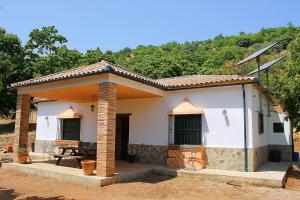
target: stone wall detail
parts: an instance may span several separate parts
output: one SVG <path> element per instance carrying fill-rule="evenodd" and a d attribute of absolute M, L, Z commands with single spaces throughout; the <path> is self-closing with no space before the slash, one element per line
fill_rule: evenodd
<path fill-rule="evenodd" d="M 0 149 L 2 149 L 8 145 L 13 145 L 14 143 L 15 134 L 3 134 L 5 135 L 0 135 Z M 35 132 L 29 132 L 28 135 L 28 150 L 29 152 L 32 151 L 32 144 L 36 143 L 35 142 L 35 138 L 36 136 Z"/>
<path fill-rule="evenodd" d="M 245 166 L 244 159 L 244 149 L 240 148 L 222 148 L 210 147 L 206 147 L 206 149 L 208 160 L 208 164 L 207 168 L 217 169 L 234 170 L 240 171 L 244 171 Z"/>
<path fill-rule="evenodd" d="M 172 167 L 187 169 L 194 170 L 199 170 L 205 168 L 208 162 L 206 152 L 206 148 L 203 146 L 186 146 L 188 145 L 174 146 L 170 145 L 168 148 L 168 155 L 166 165 Z"/>
<path fill-rule="evenodd" d="M 261 166 L 267 162 L 268 162 L 269 149 L 267 144 L 266 146 L 262 146 L 257 148 L 249 149 L 248 152 L 248 171 L 255 171 Z"/>
<path fill-rule="evenodd" d="M 269 151 L 273 150 L 277 150 L 281 152 L 281 161 L 286 162 L 288 162 L 292 161 L 292 145 L 269 145 Z"/>
<path fill-rule="evenodd" d="M 135 144 L 129 144 L 128 149 L 128 153 L 130 154 L 134 154 L 136 162 L 144 163 L 153 164 L 165 165 L 166 163 L 167 153 L 168 149 L 168 145 L 153 145 Z"/>

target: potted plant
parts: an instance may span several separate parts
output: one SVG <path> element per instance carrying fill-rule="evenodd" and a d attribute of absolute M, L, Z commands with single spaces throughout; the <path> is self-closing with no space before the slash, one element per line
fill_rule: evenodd
<path fill-rule="evenodd" d="M 84 160 L 80 162 L 82 163 L 81 164 L 84 172 L 84 175 L 93 175 L 93 170 L 95 169 L 96 161 L 92 160 Z"/>
<path fill-rule="evenodd" d="M 28 156 L 27 147 L 25 146 L 21 146 L 19 147 L 18 148 L 18 163 L 21 164 L 25 164 L 27 162 Z"/>

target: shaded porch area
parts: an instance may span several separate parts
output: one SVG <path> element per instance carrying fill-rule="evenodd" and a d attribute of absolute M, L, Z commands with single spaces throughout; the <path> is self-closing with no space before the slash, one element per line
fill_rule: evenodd
<path fill-rule="evenodd" d="M 95 151 L 96 153 L 96 164 L 97 168 L 95 172 L 99 177 L 113 177 L 117 173 L 115 159 L 122 159 L 125 157 L 126 147 L 128 143 L 128 132 L 127 138 L 118 140 L 116 133 L 116 129 L 121 126 L 118 122 L 118 118 L 121 118 L 124 114 L 129 115 L 126 113 L 117 113 L 117 100 L 159 97 L 164 95 L 160 89 L 132 80 L 110 74 L 103 74 L 92 77 L 63 81 L 58 81 L 25 87 L 18 89 L 16 116 L 16 121 L 14 149 L 15 154 L 14 159 L 15 163 L 18 159 L 18 148 L 28 144 L 28 122 L 30 102 L 32 97 L 41 98 L 45 98 L 62 102 L 81 103 L 89 103 L 93 106 L 90 111 L 95 113 L 93 124 L 95 127 L 95 131 L 87 131 L 90 135 L 94 134 L 95 138 L 93 141 L 96 145 Z M 71 127 L 75 127 L 75 122 L 79 122 L 76 130 L 74 129 L 70 130 L 66 128 L 62 127 L 64 136 L 69 140 L 79 140 L 82 142 L 91 142 L 86 140 L 87 134 L 83 140 L 79 133 L 77 138 L 71 137 L 74 132 L 80 131 L 80 118 L 85 118 L 86 116 L 71 112 L 72 118 L 77 119 L 69 122 L 64 120 L 63 125 L 69 123 Z M 70 113 L 66 111 L 58 116 L 57 119 L 69 119 Z M 118 141 L 123 142 L 127 144 L 118 144 Z M 59 140 L 64 138 L 55 138 Z M 49 119 L 45 116 L 45 120 Z M 124 149 L 117 149 L 121 147 Z"/>

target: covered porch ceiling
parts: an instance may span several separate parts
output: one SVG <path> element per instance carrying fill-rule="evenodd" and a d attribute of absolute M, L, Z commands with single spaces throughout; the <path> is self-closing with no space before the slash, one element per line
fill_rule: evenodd
<path fill-rule="evenodd" d="M 97 98 L 99 91 L 99 85 L 97 84 L 91 84 L 93 85 L 78 86 L 74 87 L 70 87 L 62 89 L 58 89 L 54 90 L 37 92 L 33 92 L 27 93 L 31 95 L 30 96 L 38 98 L 48 98 L 54 100 L 58 100 L 67 102 L 71 102 L 82 103 L 89 102 L 97 100 Z M 117 85 L 117 100 L 131 99 L 144 98 L 159 97 L 159 95 L 136 89 L 125 86 L 119 85 Z"/>
<path fill-rule="evenodd" d="M 31 97 L 40 98 L 44 98 L 53 100 L 57 100 L 67 102 L 84 103 L 89 102 L 96 101 L 98 96 L 101 83 L 106 82 L 111 82 L 116 83 L 117 93 L 117 100 L 131 99 L 146 98 L 150 98 L 163 96 L 163 91 L 159 89 L 140 83 L 113 75 L 99 75 L 101 76 L 89 77 L 89 79 L 83 78 L 76 79 L 72 80 L 58 81 L 31 86 L 17 89 L 19 93 L 29 94 Z"/>

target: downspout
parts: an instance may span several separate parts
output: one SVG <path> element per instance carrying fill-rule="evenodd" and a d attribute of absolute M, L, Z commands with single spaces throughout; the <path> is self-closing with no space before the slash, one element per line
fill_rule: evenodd
<path fill-rule="evenodd" d="M 244 157 L 245 167 L 244 169 L 247 173 L 248 169 L 248 156 L 247 139 L 247 124 L 246 119 L 247 121 L 246 112 L 246 103 L 245 96 L 246 98 L 245 90 L 245 86 L 246 85 L 242 84 L 243 96 L 243 114 L 244 130 Z"/>

